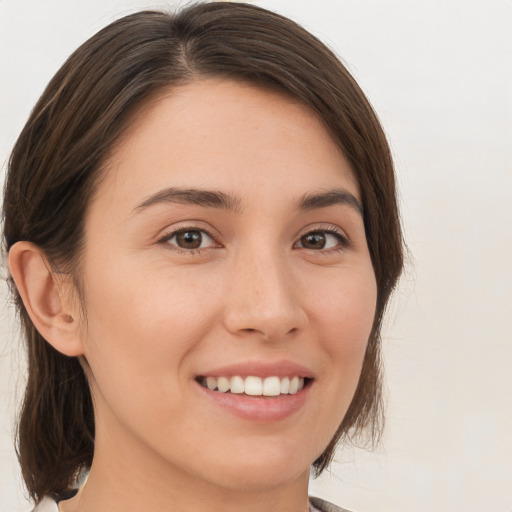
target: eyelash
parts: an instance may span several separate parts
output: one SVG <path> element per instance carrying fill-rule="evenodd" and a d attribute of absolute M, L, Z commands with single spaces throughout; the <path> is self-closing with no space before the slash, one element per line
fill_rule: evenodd
<path fill-rule="evenodd" d="M 339 246 L 334 248 L 326 249 L 308 249 L 311 251 L 320 255 L 343 252 L 351 247 L 351 243 L 348 237 L 339 230 L 331 226 L 319 226 L 306 232 L 299 237 L 297 241 L 308 235 L 317 233 L 333 235 L 338 240 Z M 172 239 L 182 233 L 191 232 L 198 232 L 206 234 L 211 240 L 215 241 L 214 236 L 206 229 L 195 226 L 187 226 L 185 227 L 181 227 L 166 234 L 158 240 L 158 243 L 165 244 L 173 251 L 183 254 L 193 255 L 202 253 L 204 250 L 212 248 L 185 249 L 169 243 Z M 307 248 L 303 248 L 304 250 L 308 250 Z"/>
<path fill-rule="evenodd" d="M 207 235 L 211 239 L 215 241 L 214 236 L 210 232 L 203 228 L 200 228 L 196 226 L 187 226 L 178 228 L 168 233 L 158 240 L 158 243 L 164 244 L 171 250 L 178 253 L 192 255 L 201 253 L 203 251 L 208 248 L 189 249 L 185 249 L 180 247 L 176 245 L 172 245 L 169 243 L 171 239 L 182 233 L 191 232 L 199 232 Z"/>
<path fill-rule="evenodd" d="M 317 250 L 311 249 L 311 250 L 319 255 L 328 255 L 334 253 L 339 253 L 348 249 L 351 248 L 351 243 L 348 237 L 342 232 L 338 229 L 331 226 L 320 226 L 308 231 L 300 236 L 299 240 L 305 236 L 315 233 L 324 233 L 332 235 L 337 239 L 339 246 L 329 249 L 321 249 Z"/>

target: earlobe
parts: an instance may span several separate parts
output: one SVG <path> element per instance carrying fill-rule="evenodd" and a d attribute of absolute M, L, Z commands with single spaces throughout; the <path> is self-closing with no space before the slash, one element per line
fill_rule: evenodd
<path fill-rule="evenodd" d="M 13 245 L 9 251 L 9 265 L 10 271 L 28 314 L 39 333 L 58 351 L 69 356 L 79 356 L 83 354 L 83 350 L 78 321 L 78 311 L 74 311 L 70 294 L 69 286 L 64 286 L 64 279 L 60 279 L 58 274 L 54 272 L 44 252 L 37 246 L 29 242 L 22 241 Z"/>

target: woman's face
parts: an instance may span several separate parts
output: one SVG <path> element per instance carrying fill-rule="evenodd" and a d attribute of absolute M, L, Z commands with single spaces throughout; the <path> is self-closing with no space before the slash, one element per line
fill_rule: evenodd
<path fill-rule="evenodd" d="M 347 162 L 313 113 L 290 98 L 247 85 L 228 81 L 208 80 L 176 88 L 145 107 L 131 124 L 106 166 L 106 173 L 88 210 L 82 274 L 87 323 L 83 330 L 83 349 L 96 410 L 96 458 L 108 458 L 114 464 L 142 468 L 149 475 L 157 471 L 231 489 L 259 489 L 284 485 L 308 474 L 310 464 L 323 452 L 343 418 L 355 391 L 375 311 L 376 284 L 365 237 L 358 185 Z"/>

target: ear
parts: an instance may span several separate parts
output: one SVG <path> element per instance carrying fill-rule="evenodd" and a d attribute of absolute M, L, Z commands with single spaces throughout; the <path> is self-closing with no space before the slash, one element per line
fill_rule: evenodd
<path fill-rule="evenodd" d="M 68 277 L 55 273 L 44 253 L 39 247 L 29 242 L 22 241 L 13 245 L 9 251 L 9 265 L 10 271 L 28 314 L 36 328 L 45 340 L 51 344 L 55 349 L 67 356 L 79 356 L 83 354 L 83 347 L 79 322 L 80 312 L 72 296 L 73 289 Z"/>

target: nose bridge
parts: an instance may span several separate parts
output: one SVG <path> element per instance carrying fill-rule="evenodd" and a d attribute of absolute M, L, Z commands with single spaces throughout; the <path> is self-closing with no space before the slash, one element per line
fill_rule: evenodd
<path fill-rule="evenodd" d="M 305 320 L 305 314 L 300 303 L 299 296 L 294 277 L 294 273 L 287 255 L 270 244 L 260 244 L 257 248 L 242 250 L 237 254 L 235 263 L 232 268 L 225 319 L 226 326 L 229 331 L 238 333 L 258 331 L 267 340 L 272 340 L 280 338 L 302 327 Z"/>

